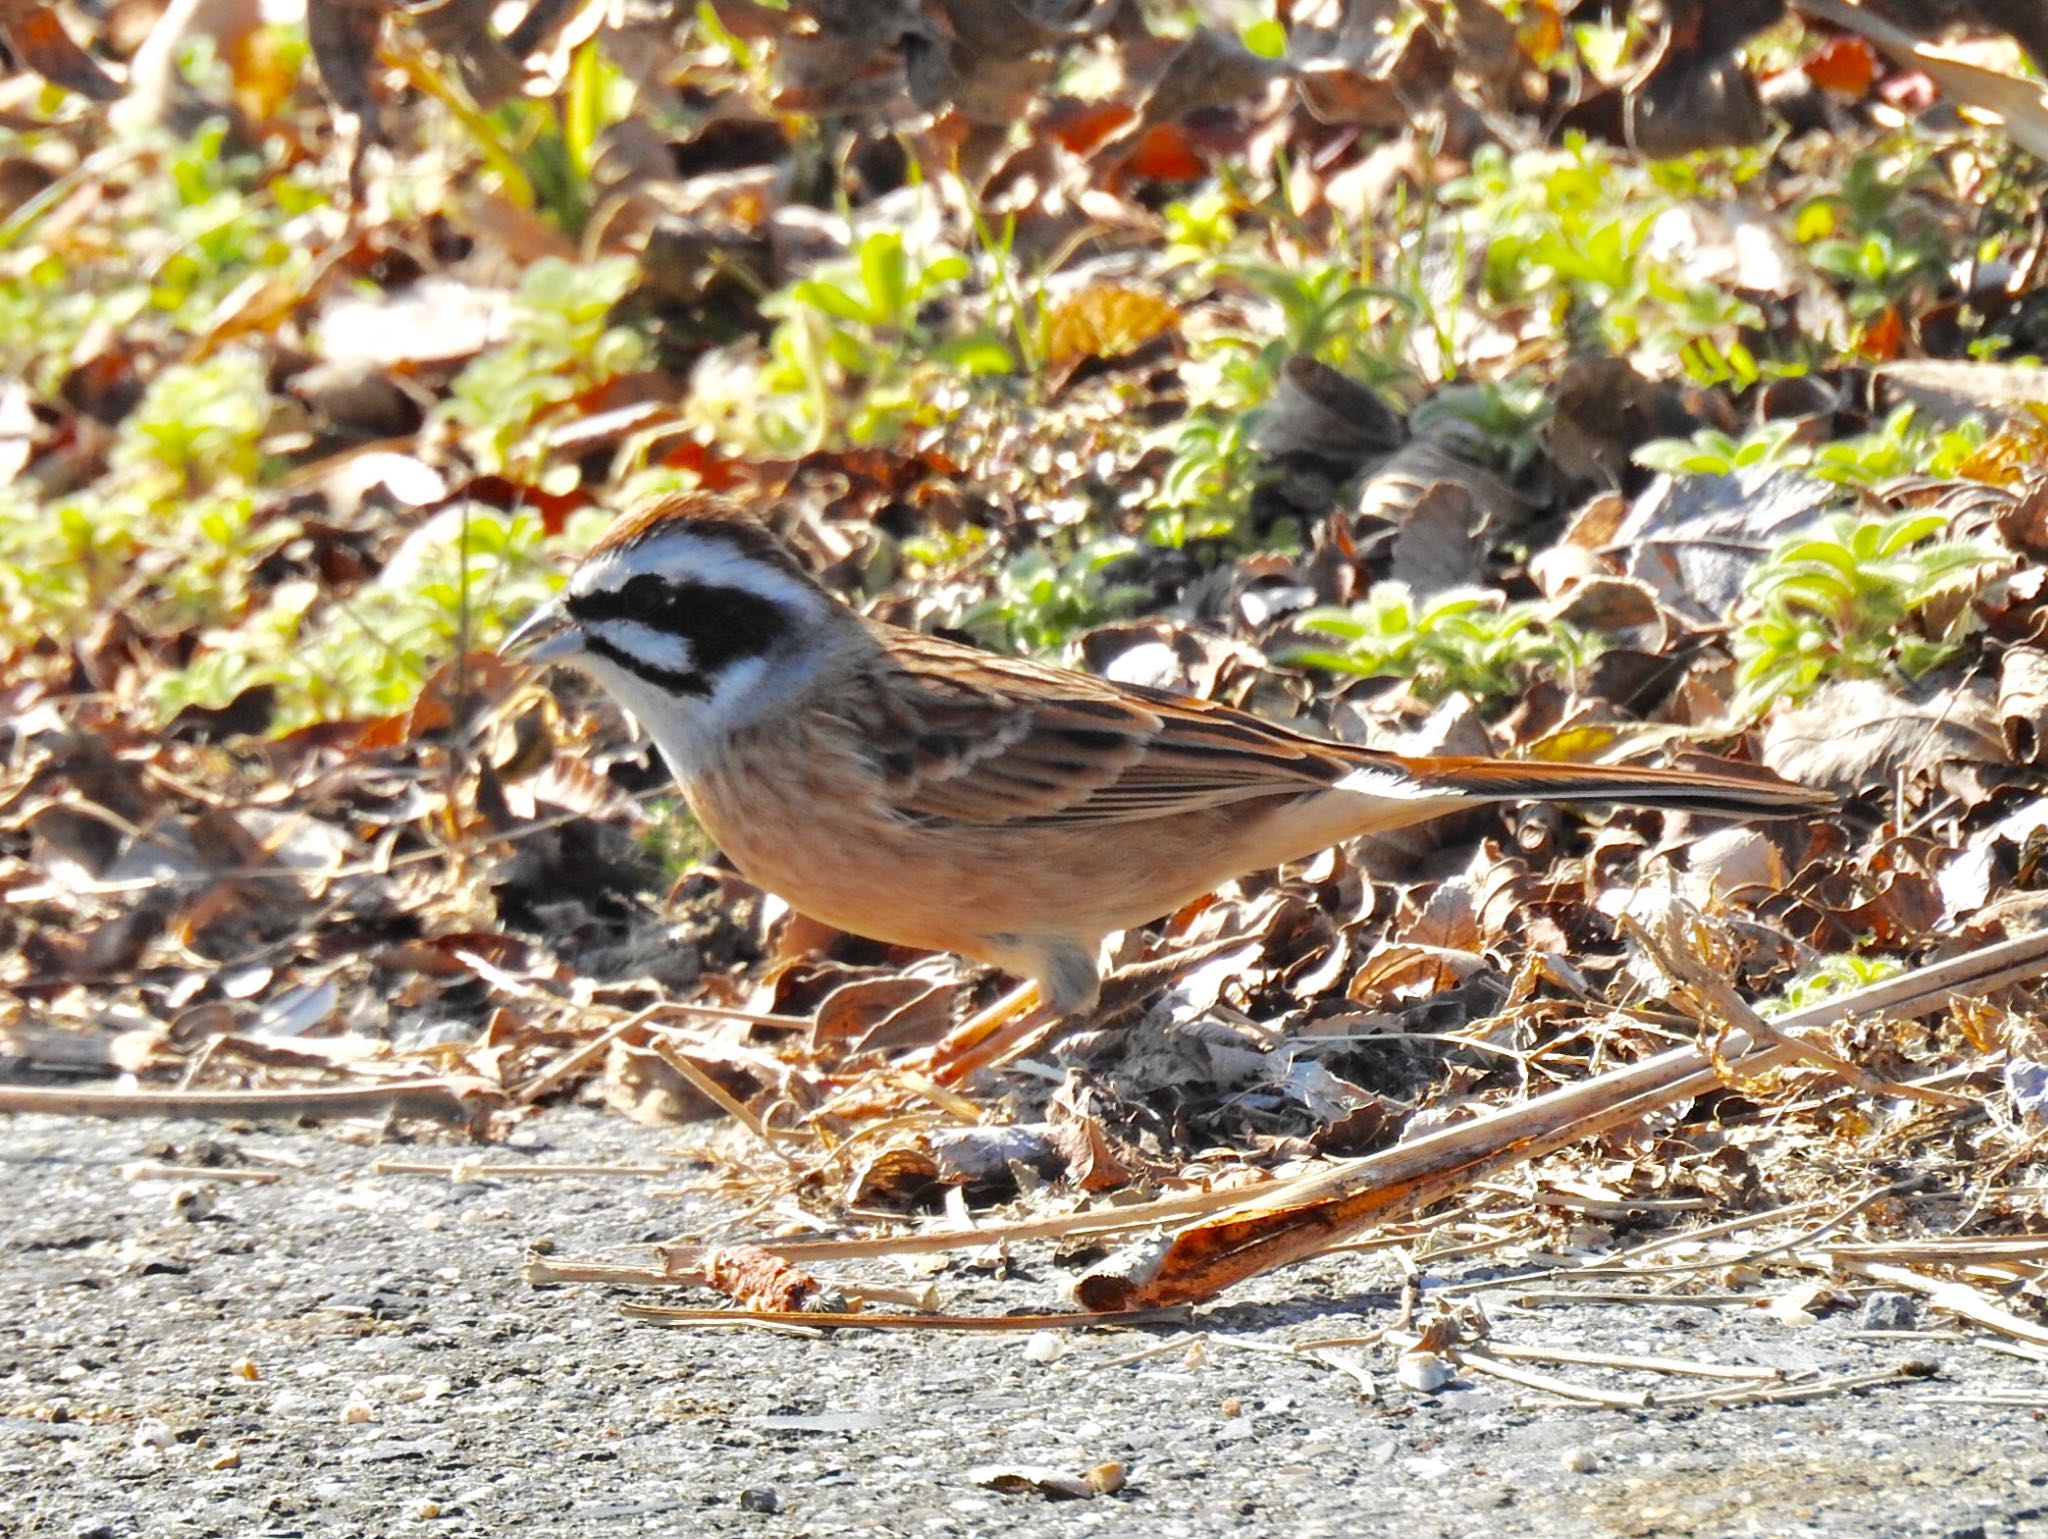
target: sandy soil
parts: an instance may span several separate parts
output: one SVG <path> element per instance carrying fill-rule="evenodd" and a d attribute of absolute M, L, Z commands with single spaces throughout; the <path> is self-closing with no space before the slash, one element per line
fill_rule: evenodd
<path fill-rule="evenodd" d="M 1197 1315 L 1187 1342 L 1172 1331 L 1072 1336 L 1049 1362 L 1022 1337 L 843 1333 L 827 1337 L 651 1326 L 619 1316 L 619 1294 L 526 1286 L 520 1262 L 536 1238 L 580 1256 L 717 1230 L 717 1209 L 669 1194 L 676 1177 L 465 1181 L 372 1172 L 380 1158 L 452 1163 L 464 1146 L 352 1142 L 349 1129 L 15 1119 L 0 1124 L 0 1197 L 9 1213 L 0 1270 L 0 1533 L 29 1536 L 544 1535 L 1011 1536 L 1615 1535 L 2048 1536 L 2048 1432 L 2039 1403 L 2048 1370 L 1960 1339 L 1935 1315 L 1911 1338 L 1871 1338 L 1855 1308 L 1794 1328 L 1751 1308 L 1511 1305 L 1505 1285 L 1486 1295 L 1497 1339 L 1818 1369 L 1829 1377 L 1928 1361 L 1932 1375 L 1855 1394 L 1743 1409 L 1569 1410 L 1502 1381 L 1474 1378 L 1428 1396 L 1398 1386 L 1384 1356 L 1358 1355 L 1376 1388 L 1284 1347 L 1376 1328 L 1393 1305 L 1396 1274 L 1385 1255 L 1332 1258 L 1276 1276 Z M 671 1141 L 617 1119 L 567 1110 L 539 1119 L 494 1158 L 644 1162 Z M 935 1281 L 950 1309 L 1053 1307 L 1069 1274 L 1047 1252 L 1018 1255 L 1006 1277 L 957 1261 Z M 1079 1475 L 1113 1460 L 1127 1472 L 1117 1495 L 1067 1501 L 991 1487 L 986 1466 Z M 133 1166 L 220 1157 L 282 1174 L 266 1184 L 139 1176 Z M 1486 1281 L 1455 1264 L 1424 1277 L 1429 1289 Z"/>

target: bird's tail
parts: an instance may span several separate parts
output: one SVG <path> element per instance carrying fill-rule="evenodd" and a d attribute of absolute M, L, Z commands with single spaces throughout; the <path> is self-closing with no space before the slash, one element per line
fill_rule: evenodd
<path fill-rule="evenodd" d="M 1436 757 L 1397 759 L 1399 764 L 1430 787 L 1476 800 L 1597 802 L 1746 817 L 1784 817 L 1820 814 L 1837 804 L 1836 796 L 1740 766 L 1706 770 L 1625 765 L 1597 765 L 1535 760 Z"/>

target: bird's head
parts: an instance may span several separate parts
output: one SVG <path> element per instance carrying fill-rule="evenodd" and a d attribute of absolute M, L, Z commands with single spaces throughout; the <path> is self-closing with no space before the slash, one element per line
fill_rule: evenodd
<path fill-rule="evenodd" d="M 672 761 L 693 756 L 706 731 L 729 730 L 807 681 L 822 662 L 821 643 L 858 627 L 850 612 L 827 594 L 765 526 L 728 505 L 703 499 L 670 499 L 621 519 L 586 553 L 561 592 L 526 619 L 503 644 L 502 653 L 519 661 L 568 663 L 590 674 L 645 725 Z"/>

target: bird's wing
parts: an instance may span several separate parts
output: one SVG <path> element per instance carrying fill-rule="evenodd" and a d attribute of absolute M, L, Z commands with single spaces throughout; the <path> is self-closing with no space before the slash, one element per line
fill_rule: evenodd
<path fill-rule="evenodd" d="M 888 631 L 884 637 L 894 673 L 870 701 L 889 718 L 868 725 L 867 740 L 891 745 L 875 754 L 888 804 L 907 820 L 977 824 L 1100 825 L 1166 816 L 1253 798 L 1326 790 L 1357 766 L 1353 751 L 1302 736 L 1237 710 L 978 651 L 915 633 Z"/>
<path fill-rule="evenodd" d="M 879 627 L 892 671 L 869 699 L 861 739 L 891 746 L 874 751 L 886 805 L 907 820 L 987 825 L 1090 826 L 1171 816 L 1243 801 L 1338 790 L 1381 800 L 1405 823 L 1468 801 L 1583 801 L 1753 817 L 1814 815 L 1834 805 L 1834 798 L 1742 765 L 1678 768 L 1449 757 L 1410 757 L 1308 737 L 1230 707 L 990 654 L 919 634 Z"/>

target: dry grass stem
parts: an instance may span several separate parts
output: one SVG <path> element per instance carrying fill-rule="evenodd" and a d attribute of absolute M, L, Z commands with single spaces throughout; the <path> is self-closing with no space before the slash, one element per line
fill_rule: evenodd
<path fill-rule="evenodd" d="M 500 1102 L 500 1092 L 486 1081 L 452 1077 L 393 1080 L 385 1082 L 256 1090 L 117 1090 L 0 1086 L 0 1111 L 109 1118 L 133 1117 L 251 1118 L 340 1117 L 396 1112 L 447 1121 L 470 1122 Z"/>
<path fill-rule="evenodd" d="M 628 1303 L 620 1305 L 621 1313 L 640 1319 L 673 1324 L 700 1324 L 704 1323 L 794 1325 L 817 1329 L 858 1329 L 949 1332 L 1008 1333 L 1047 1330 L 1080 1330 L 1162 1324 L 1185 1325 L 1189 1313 L 1178 1309 L 1085 1313 L 1057 1312 L 991 1316 L 877 1312 L 834 1312 L 762 1311 L 647 1305 Z"/>
<path fill-rule="evenodd" d="M 416 1175 L 437 1177 L 457 1182 L 491 1180 L 537 1180 L 578 1177 L 652 1178 L 674 1175 L 675 1164 L 564 1164 L 494 1162 L 466 1160 L 448 1164 L 401 1161 L 374 1161 L 369 1168 L 374 1175 Z"/>
<path fill-rule="evenodd" d="M 287 1172 L 232 1167 L 185 1165 L 138 1162 L 122 1166 L 121 1174 L 129 1180 L 206 1180 L 246 1184 L 265 1184 L 287 1179 Z"/>

